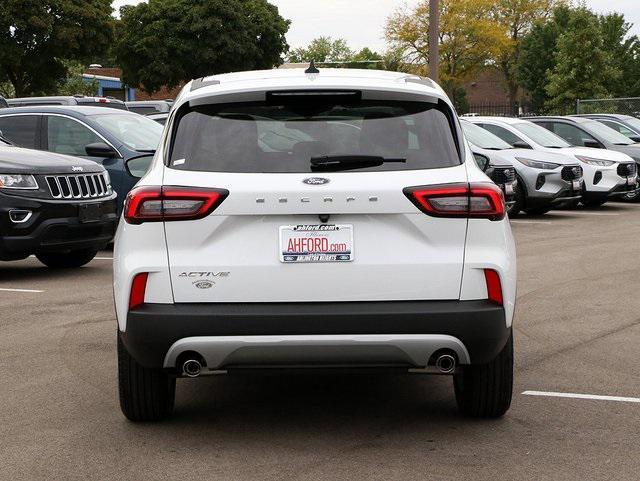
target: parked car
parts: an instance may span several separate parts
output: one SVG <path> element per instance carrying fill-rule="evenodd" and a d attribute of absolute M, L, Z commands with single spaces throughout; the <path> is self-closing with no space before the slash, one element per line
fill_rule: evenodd
<path fill-rule="evenodd" d="M 139 114 L 143 115 L 147 115 L 161 113 L 168 113 L 171 109 L 172 104 L 173 106 L 173 101 L 167 100 L 152 100 L 148 101 L 129 101 L 125 102 L 128 109 Z"/>
<path fill-rule="evenodd" d="M 0 108 L 7 108 L 8 106 L 6 99 L 4 97 L 0 96 Z"/>
<path fill-rule="evenodd" d="M 474 150 L 473 146 L 471 146 L 472 152 L 476 163 L 485 173 L 501 190 L 505 198 L 505 203 L 507 207 L 507 214 L 512 215 L 512 208 L 515 204 L 515 194 L 517 183 L 516 173 L 514 167 L 507 161 L 496 156 L 489 156 L 479 151 Z"/>
<path fill-rule="evenodd" d="M 103 165 L 110 175 L 113 188 L 118 194 L 118 213 L 120 213 L 125 196 L 146 171 L 158 144 L 163 128 L 157 123 L 132 112 L 92 107 L 70 106 L 41 106 L 4 109 L 0 111 L 0 132 L 13 143 L 19 146 L 85 158 Z"/>
<path fill-rule="evenodd" d="M 154 114 L 151 114 L 147 115 L 147 119 L 148 118 L 155 121 L 164 126 L 167 121 L 169 114 L 170 113 L 158 113 Z"/>
<path fill-rule="evenodd" d="M 534 215 L 540 215 L 546 213 L 554 207 L 559 207 L 576 205 L 581 200 L 583 185 L 583 172 L 577 160 L 564 155 L 537 151 L 529 149 L 517 149 L 490 132 L 471 122 L 461 119 L 461 125 L 474 153 L 484 154 L 492 159 L 500 159 L 513 167 L 517 175 L 518 181 L 515 187 L 515 201 L 509 208 L 508 215 L 513 216 L 522 211 Z"/>
<path fill-rule="evenodd" d="M 464 140 L 452 105 L 443 90 L 430 80 L 406 74 L 368 70 L 329 69 L 307 74 L 302 69 L 235 73 L 192 81 L 184 87 L 167 128 L 167 144 L 162 143 L 150 171 L 129 194 L 114 248 L 114 290 L 118 324 L 119 393 L 122 412 L 134 422 L 167 417 L 173 409 L 176 377 L 191 377 L 245 368 L 392 367 L 427 373 L 453 374 L 457 403 L 463 414 L 492 418 L 504 414 L 510 406 L 513 377 L 512 323 L 516 288 L 515 248 L 501 190 L 478 168 Z"/>
<path fill-rule="evenodd" d="M 52 268 L 64 268 L 79 267 L 91 261 L 99 250 L 105 247 L 112 239 L 117 225 L 116 196 L 111 187 L 108 174 L 101 165 L 86 160 L 45 152 L 15 147 L 0 139 L 0 261 L 20 260 L 34 254 L 42 263 Z"/>
<path fill-rule="evenodd" d="M 120 100 L 108 97 L 90 97 L 78 95 L 76 96 L 58 96 L 17 98 L 7 99 L 8 107 L 43 106 L 58 105 L 73 106 L 77 105 L 84 106 L 105 107 L 123 110 L 127 110 L 125 103 Z"/>
<path fill-rule="evenodd" d="M 632 158 L 622 153 L 604 149 L 598 150 L 581 147 L 574 147 L 561 138 L 543 127 L 524 119 L 503 117 L 472 117 L 465 119 L 482 127 L 500 138 L 515 148 L 535 150 L 543 152 L 567 155 L 579 161 L 584 173 L 583 194 L 581 202 L 586 206 L 593 207 L 603 205 L 609 198 L 619 198 L 628 193 L 634 193 L 637 189 L 637 172 L 636 165 Z"/>
<path fill-rule="evenodd" d="M 582 114 L 578 116 L 596 120 L 601 123 L 625 136 L 636 143 L 640 143 L 640 119 L 629 115 L 617 114 Z"/>
<path fill-rule="evenodd" d="M 565 117 L 539 117 L 528 119 L 549 130 L 562 138 L 573 146 L 594 148 L 611 150 L 624 153 L 633 158 L 637 165 L 637 169 L 640 169 L 640 145 L 613 129 L 593 119 L 575 116 Z M 628 200 L 635 200 L 638 196 L 638 189 L 623 196 Z"/>

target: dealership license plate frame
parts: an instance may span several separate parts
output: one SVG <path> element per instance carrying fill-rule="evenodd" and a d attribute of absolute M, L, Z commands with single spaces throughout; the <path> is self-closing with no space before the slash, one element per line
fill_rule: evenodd
<path fill-rule="evenodd" d="M 336 263 L 352 262 L 354 258 L 353 224 L 300 224 L 298 225 L 284 225 L 279 227 L 279 257 L 281 262 L 287 264 L 316 263 Z M 327 238 L 328 244 L 335 244 L 346 243 L 346 250 L 339 252 L 321 252 L 317 251 L 295 252 L 291 252 L 287 251 L 288 243 L 293 233 L 304 238 Z"/>

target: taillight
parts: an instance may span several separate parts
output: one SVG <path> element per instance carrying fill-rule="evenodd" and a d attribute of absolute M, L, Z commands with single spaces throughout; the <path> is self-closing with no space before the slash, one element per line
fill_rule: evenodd
<path fill-rule="evenodd" d="M 495 184 L 483 183 L 465 184 L 448 184 L 428 186 L 408 187 L 403 190 L 406 196 L 423 212 L 431 216 L 440 217 L 451 217 L 482 218 L 494 221 L 503 219 L 506 213 L 503 193 Z"/>
<path fill-rule="evenodd" d="M 488 296 L 489 300 L 499 305 L 503 305 L 503 298 L 501 282 L 500 277 L 497 271 L 490 269 L 484 269 L 485 278 Z"/>
<path fill-rule="evenodd" d="M 144 303 L 146 288 L 148 277 L 148 273 L 145 272 L 136 274 L 132 282 L 130 295 L 129 306 L 130 310 L 134 309 L 138 307 Z"/>
<path fill-rule="evenodd" d="M 130 191 L 125 201 L 124 218 L 129 224 L 140 224 L 144 222 L 174 221 L 181 220 L 196 220 L 207 216 L 217 208 L 229 194 L 228 190 L 203 188 L 171 186 L 141 186 Z"/>

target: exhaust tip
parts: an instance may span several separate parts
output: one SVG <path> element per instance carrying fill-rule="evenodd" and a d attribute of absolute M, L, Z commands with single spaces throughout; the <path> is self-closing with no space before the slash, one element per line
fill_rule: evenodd
<path fill-rule="evenodd" d="M 183 363 L 182 368 L 182 373 L 187 377 L 193 378 L 198 377 L 201 373 L 202 369 L 202 365 L 200 361 L 196 359 L 188 359 Z"/>
<path fill-rule="evenodd" d="M 445 374 L 449 374 L 454 372 L 456 367 L 456 360 L 454 356 L 450 354 L 442 354 L 437 357 L 435 362 L 435 366 L 441 373 Z"/>

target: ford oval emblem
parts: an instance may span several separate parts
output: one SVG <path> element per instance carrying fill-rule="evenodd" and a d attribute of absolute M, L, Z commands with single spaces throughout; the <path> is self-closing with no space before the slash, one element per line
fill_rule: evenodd
<path fill-rule="evenodd" d="M 302 182 L 308 185 L 322 185 L 327 184 L 331 181 L 330 180 L 326 178 L 316 177 L 312 177 L 308 178 L 305 178 Z"/>

